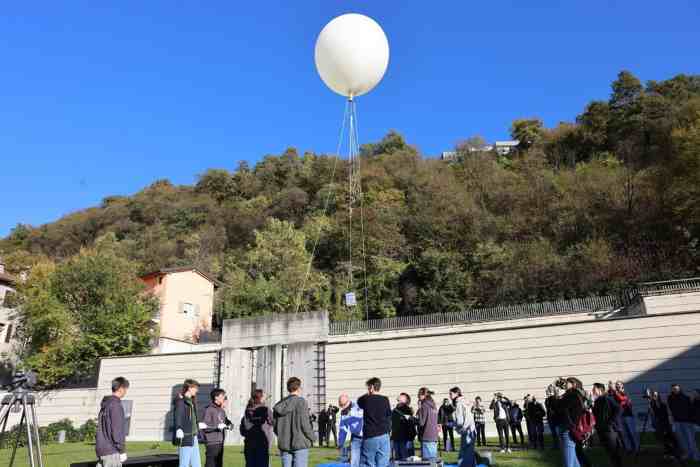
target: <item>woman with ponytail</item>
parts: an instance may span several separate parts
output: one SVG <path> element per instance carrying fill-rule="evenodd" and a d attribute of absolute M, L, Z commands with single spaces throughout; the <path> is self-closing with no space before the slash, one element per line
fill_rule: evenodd
<path fill-rule="evenodd" d="M 423 460 L 437 459 L 438 455 L 438 436 L 439 428 L 437 420 L 438 416 L 438 410 L 433 398 L 434 392 L 425 387 L 421 387 L 418 392 L 418 396 L 420 407 L 417 412 L 418 424 L 418 432 L 421 443 L 421 456 Z"/>

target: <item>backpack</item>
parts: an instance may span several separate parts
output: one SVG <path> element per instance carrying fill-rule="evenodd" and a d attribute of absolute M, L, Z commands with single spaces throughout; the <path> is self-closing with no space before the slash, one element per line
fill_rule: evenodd
<path fill-rule="evenodd" d="M 582 443 L 588 440 L 592 434 L 594 427 L 596 422 L 595 417 L 591 411 L 585 410 L 578 419 L 575 426 L 571 431 L 571 435 L 574 440 L 578 443 Z"/>

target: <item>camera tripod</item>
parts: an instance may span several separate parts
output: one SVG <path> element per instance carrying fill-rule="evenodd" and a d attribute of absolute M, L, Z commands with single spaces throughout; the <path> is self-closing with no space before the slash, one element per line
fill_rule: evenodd
<path fill-rule="evenodd" d="M 9 464 L 9 467 L 13 467 L 23 428 L 26 427 L 27 445 L 29 461 L 30 467 L 44 467 L 40 439 L 38 422 L 35 410 L 35 399 L 34 395 L 30 394 L 28 389 L 20 388 L 15 389 L 11 394 L 4 396 L 0 405 L 0 422 L 2 425 L 0 433 L 0 438 L 7 435 L 6 427 L 11 412 L 17 412 L 21 411 L 21 417 Z"/>

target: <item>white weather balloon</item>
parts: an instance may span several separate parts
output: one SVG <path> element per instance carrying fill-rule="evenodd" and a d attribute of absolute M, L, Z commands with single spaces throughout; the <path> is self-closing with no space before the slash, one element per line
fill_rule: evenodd
<path fill-rule="evenodd" d="M 318 37 L 315 48 L 315 61 L 318 73 L 326 85 L 335 92 L 347 97 L 355 97 L 365 94 L 374 88 L 382 79 L 386 71 L 389 60 L 389 46 L 387 38 L 379 24 L 369 17 L 359 14 L 344 14 L 333 19 L 324 27 Z"/>

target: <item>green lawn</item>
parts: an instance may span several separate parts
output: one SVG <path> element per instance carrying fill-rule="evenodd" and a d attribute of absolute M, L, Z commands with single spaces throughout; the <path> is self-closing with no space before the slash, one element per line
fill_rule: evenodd
<path fill-rule="evenodd" d="M 44 448 L 44 457 L 47 467 L 65 467 L 73 462 L 94 459 L 94 444 L 71 443 L 62 445 L 53 444 Z M 560 453 L 548 450 L 544 452 L 530 451 L 517 451 L 507 455 L 495 454 L 496 466 L 548 467 L 561 466 Z M 656 467 L 675 464 L 664 460 L 659 449 L 650 438 L 643 444 L 642 453 L 637 458 L 629 460 L 626 465 L 637 467 Z M 165 442 L 156 443 L 149 442 L 130 442 L 128 446 L 128 452 L 130 457 L 149 454 L 175 452 L 175 448 L 169 443 Z M 314 448 L 311 454 L 310 467 L 314 466 L 320 463 L 332 462 L 337 458 L 338 450 L 327 448 Z M 230 467 L 244 467 L 242 448 L 238 446 L 230 446 L 225 449 L 225 466 Z M 589 449 L 589 454 L 595 467 L 608 466 L 607 459 L 600 448 Z M 15 462 L 16 466 L 28 466 L 27 458 L 24 448 L 19 453 Z M 7 465 L 11 450 L 0 450 L 0 465 Z M 447 462 L 456 463 L 456 453 L 449 453 L 443 457 Z M 280 467 L 278 459 L 274 455 L 271 461 L 271 467 Z M 495 446 L 496 440 L 489 440 L 491 446 Z M 204 457 L 202 450 L 202 462 Z"/>

